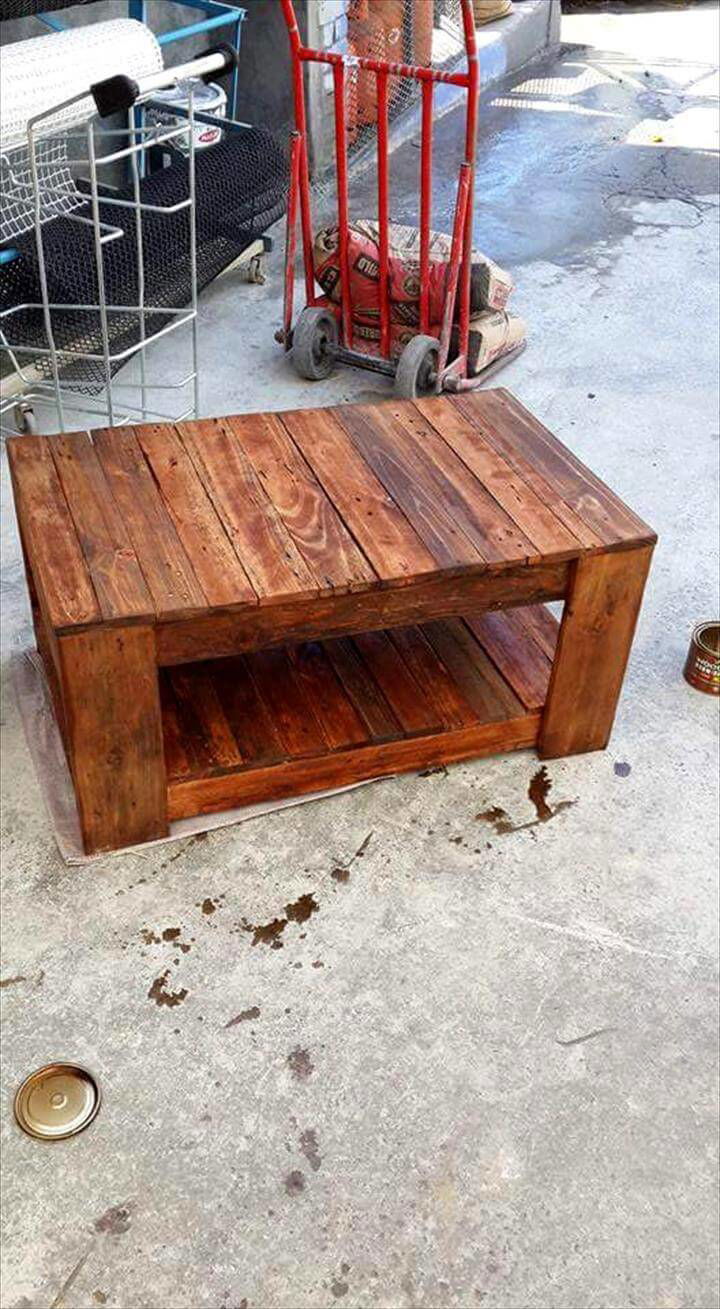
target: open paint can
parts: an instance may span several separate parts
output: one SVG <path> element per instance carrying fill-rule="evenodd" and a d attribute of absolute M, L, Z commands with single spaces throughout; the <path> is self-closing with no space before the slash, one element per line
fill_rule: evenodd
<path fill-rule="evenodd" d="M 699 690 L 712 695 L 720 695 L 720 622 L 705 622 L 697 626 L 693 631 L 684 671 L 685 678 L 690 685 Z"/>

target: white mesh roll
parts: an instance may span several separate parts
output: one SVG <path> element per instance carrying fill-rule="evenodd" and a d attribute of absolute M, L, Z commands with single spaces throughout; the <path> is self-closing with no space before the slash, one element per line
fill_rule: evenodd
<path fill-rule="evenodd" d="M 0 49 L 0 83 L 3 89 L 0 104 L 0 148 L 5 153 L 27 143 L 27 124 L 29 119 L 86 90 L 94 83 L 117 74 L 125 74 L 136 80 L 163 69 L 162 52 L 154 35 L 147 26 L 133 19 L 118 19 L 98 23 L 7 45 Z M 45 130 L 55 130 L 85 122 L 95 111 L 93 99 L 88 95 L 76 104 L 52 116 Z"/>

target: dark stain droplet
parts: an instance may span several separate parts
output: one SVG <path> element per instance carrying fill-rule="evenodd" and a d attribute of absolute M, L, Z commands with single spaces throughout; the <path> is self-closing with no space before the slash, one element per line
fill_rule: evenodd
<path fill-rule="evenodd" d="M 614 763 L 614 774 L 619 777 L 624 778 L 628 776 L 631 772 L 631 765 L 627 762 L 619 761 Z"/>
<path fill-rule="evenodd" d="M 544 765 L 533 775 L 529 785 L 528 795 L 535 807 L 539 822 L 545 822 L 553 816 L 553 811 L 546 801 L 552 786 L 552 782 Z"/>
<path fill-rule="evenodd" d="M 343 1298 L 347 1293 L 349 1289 L 349 1284 L 346 1282 L 338 1279 L 334 1279 L 331 1284 L 330 1288 L 332 1293 L 335 1298 Z"/>
<path fill-rule="evenodd" d="M 331 876 L 336 882 L 345 883 L 349 880 L 350 872 L 349 868 L 337 867 L 331 871 Z"/>
<path fill-rule="evenodd" d="M 174 1007 L 180 1004 L 188 994 L 186 987 L 174 992 L 167 990 L 167 982 L 169 975 L 169 968 L 164 973 L 154 980 L 148 992 L 148 998 L 153 999 L 159 1007 Z"/>
<path fill-rule="evenodd" d="M 264 944 L 273 949 L 280 949 L 283 945 L 281 938 L 289 922 L 294 922 L 300 924 L 306 921 L 315 913 L 319 911 L 319 905 L 312 893 L 304 893 L 296 901 L 286 904 L 284 917 L 278 917 L 266 924 L 251 924 L 246 919 L 242 919 L 240 925 L 243 930 L 253 934 L 252 945 Z"/>
<path fill-rule="evenodd" d="M 322 1158 L 319 1152 L 319 1145 L 315 1129 L 307 1129 L 300 1134 L 300 1151 L 308 1161 L 312 1170 L 317 1171 L 320 1169 Z"/>
<path fill-rule="evenodd" d="M 162 932 L 162 941 L 176 941 L 179 937 L 181 933 L 181 927 L 167 927 Z"/>
<path fill-rule="evenodd" d="M 226 1030 L 243 1022 L 255 1019 L 260 1016 L 261 1012 L 260 1007 L 254 1006 L 240 1012 L 225 1025 Z"/>
<path fill-rule="evenodd" d="M 111 1235 L 123 1235 L 130 1229 L 131 1223 L 130 1208 L 126 1205 L 109 1207 L 93 1224 L 95 1231 L 99 1233 L 105 1233 Z"/>
<path fill-rule="evenodd" d="M 306 1183 L 304 1174 L 299 1170 L 292 1170 L 286 1177 L 284 1183 L 286 1192 L 291 1195 L 296 1195 L 302 1192 L 305 1188 Z"/>
<path fill-rule="evenodd" d="M 307 1049 L 297 1047 L 288 1055 L 287 1060 L 288 1064 L 293 1075 L 298 1081 L 304 1081 L 308 1080 L 314 1070 L 314 1066 L 309 1053 Z"/>
<path fill-rule="evenodd" d="M 103 1291 L 99 1290 L 95 1290 L 92 1294 L 94 1301 L 99 1304 L 103 1305 L 107 1303 L 107 1295 Z"/>
<path fill-rule="evenodd" d="M 203 914 L 209 916 L 215 913 L 218 907 L 217 903 L 211 897 L 206 897 L 199 905 Z"/>

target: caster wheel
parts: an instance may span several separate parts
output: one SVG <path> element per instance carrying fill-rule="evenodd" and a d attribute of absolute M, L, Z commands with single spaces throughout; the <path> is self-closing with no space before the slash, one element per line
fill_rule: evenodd
<path fill-rule="evenodd" d="M 395 375 L 394 388 L 396 397 L 404 399 L 413 399 L 429 393 L 433 390 L 437 376 L 439 352 L 439 340 L 425 335 L 418 335 L 407 344 L 399 358 Z"/>
<path fill-rule="evenodd" d="M 37 421 L 32 406 L 24 402 L 19 402 L 14 406 L 13 413 L 14 421 L 17 429 L 20 434 L 38 434 Z"/>
<path fill-rule="evenodd" d="M 294 367 L 299 375 L 308 380 L 322 380 L 328 377 L 333 370 L 335 362 L 335 349 L 338 338 L 337 323 L 332 313 L 320 307 L 308 307 L 303 310 L 294 328 L 293 337 L 292 356 Z"/>

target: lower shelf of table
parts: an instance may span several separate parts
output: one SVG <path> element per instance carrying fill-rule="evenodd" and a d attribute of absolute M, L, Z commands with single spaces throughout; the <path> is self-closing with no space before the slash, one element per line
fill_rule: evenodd
<path fill-rule="evenodd" d="M 161 669 L 160 678 L 170 819 L 342 786 L 377 777 L 535 745 L 559 627 L 544 605 L 516 609 L 267 650 L 241 656 Z"/>

